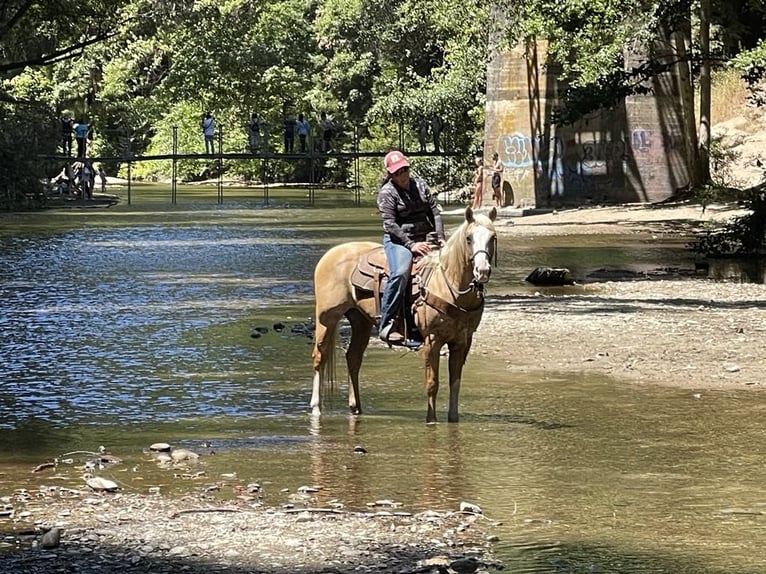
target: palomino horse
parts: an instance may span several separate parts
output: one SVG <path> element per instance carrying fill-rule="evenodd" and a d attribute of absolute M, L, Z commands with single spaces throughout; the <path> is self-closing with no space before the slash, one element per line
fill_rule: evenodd
<path fill-rule="evenodd" d="M 493 223 L 498 212 L 493 208 L 488 217 L 475 213 L 470 207 L 465 210 L 465 220 L 451 236 L 442 249 L 429 254 L 419 272 L 420 293 L 413 305 L 415 324 L 424 338 L 425 380 L 427 399 L 427 423 L 436 423 L 436 401 L 439 384 L 440 349 L 446 343 L 449 350 L 449 399 L 448 422 L 458 422 L 458 401 L 463 367 L 472 343 L 473 335 L 481 320 L 484 304 L 484 286 L 490 278 L 491 264 L 496 248 L 496 235 Z M 320 415 L 320 390 L 324 382 L 330 382 L 334 374 L 334 355 L 339 321 L 345 316 L 351 324 L 352 333 L 346 356 L 349 378 L 349 408 L 352 414 L 360 414 L 362 410 L 359 391 L 359 373 L 364 353 L 376 320 L 376 301 L 371 292 L 358 290 L 351 282 L 352 272 L 362 256 L 381 245 L 371 242 L 348 242 L 332 248 L 318 261 L 314 275 L 316 327 L 313 355 L 313 389 L 310 405 L 314 416 Z"/>

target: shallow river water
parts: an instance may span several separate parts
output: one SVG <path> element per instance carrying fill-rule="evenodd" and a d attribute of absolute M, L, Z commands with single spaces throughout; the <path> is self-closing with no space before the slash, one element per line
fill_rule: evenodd
<path fill-rule="evenodd" d="M 292 330 L 312 316 L 312 268 L 325 249 L 345 239 L 379 239 L 379 223 L 373 206 L 326 194 L 315 206 L 274 193 L 268 206 L 247 196 L 221 205 L 198 198 L 174 206 L 147 200 L 107 209 L 0 215 L 0 495 L 45 484 L 82 485 L 76 465 L 59 467 L 55 480 L 50 472 L 30 473 L 31 467 L 68 452 L 104 447 L 126 462 L 103 473 L 128 491 L 147 492 L 153 485 L 170 494 L 202 489 L 209 482 L 222 482 L 221 498 L 231 496 L 231 483 L 261 482 L 266 505 L 282 505 L 300 485 L 318 486 L 317 505 L 336 500 L 353 509 L 384 499 L 401 503 L 403 510 L 457 509 L 462 500 L 478 505 L 498 523 L 496 553 L 511 573 L 766 573 L 766 432 L 763 425 L 766 402 L 754 393 L 706 391 L 701 398 L 681 389 L 636 387 L 621 381 L 576 374 L 512 373 L 473 354 L 468 360 L 461 397 L 461 423 L 426 426 L 421 359 L 416 355 L 370 346 L 362 372 L 363 417 L 347 416 L 345 386 L 327 404 L 320 423 L 310 420 L 311 339 Z M 539 265 L 567 266 L 577 278 L 603 267 L 642 269 L 693 266 L 682 240 L 662 243 L 638 236 L 610 237 L 566 236 L 517 242 L 500 238 L 500 266 L 493 274 L 489 296 L 531 290 L 522 279 Z M 205 481 L 185 480 L 151 462 L 142 449 L 159 440 L 200 452 Z M 439 415 L 446 419 L 446 392 L 442 392 Z M 459 224 L 459 216 L 446 216 L 448 230 Z M 262 337 L 251 337 L 256 326 L 270 329 Z M 354 446 L 363 446 L 367 454 L 354 454 Z M 220 476 L 238 473 L 233 482 Z"/>

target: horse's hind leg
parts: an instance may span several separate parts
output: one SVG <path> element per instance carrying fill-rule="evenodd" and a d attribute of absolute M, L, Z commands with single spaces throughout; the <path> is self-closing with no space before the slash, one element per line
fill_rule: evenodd
<path fill-rule="evenodd" d="M 352 309 L 346 315 L 351 325 L 352 331 L 351 340 L 346 354 L 346 358 L 350 382 L 349 389 L 349 409 L 352 414 L 361 414 L 362 410 L 359 389 L 359 374 L 364 354 L 369 342 L 372 329 L 372 325 L 368 318 L 357 309 Z"/>
<path fill-rule="evenodd" d="M 328 367 L 333 368 L 333 357 L 337 325 L 337 319 L 330 319 L 325 317 L 317 320 L 315 328 L 315 335 L 313 353 L 313 385 L 310 406 L 315 417 L 321 415 L 320 402 L 320 396 L 322 383 L 327 375 Z"/>

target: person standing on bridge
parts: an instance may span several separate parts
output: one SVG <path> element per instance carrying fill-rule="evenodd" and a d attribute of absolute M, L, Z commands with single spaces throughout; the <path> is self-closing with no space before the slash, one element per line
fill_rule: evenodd
<path fill-rule="evenodd" d="M 428 121 L 425 116 L 421 115 L 418 120 L 417 130 L 417 134 L 419 145 L 419 151 L 424 154 L 427 150 L 427 141 L 429 128 L 428 127 Z"/>
<path fill-rule="evenodd" d="M 284 153 L 294 153 L 294 143 L 296 127 L 297 123 L 292 114 L 287 113 L 284 117 L 283 121 L 284 137 Z"/>
<path fill-rule="evenodd" d="M 60 120 L 62 132 L 62 154 L 68 157 L 71 156 L 74 121 L 68 111 L 64 111 Z"/>
<path fill-rule="evenodd" d="M 440 137 L 443 127 L 443 120 L 437 113 L 433 113 L 431 119 L 431 127 L 432 137 L 434 148 L 434 153 L 440 153 Z"/>
<path fill-rule="evenodd" d="M 298 115 L 297 127 L 297 131 L 300 143 L 300 149 L 301 153 L 306 153 L 307 149 L 307 139 L 310 133 L 311 128 L 309 123 L 304 119 L 304 115 L 302 113 Z"/>
<path fill-rule="evenodd" d="M 261 140 L 261 127 L 259 118 L 257 113 L 252 113 L 249 121 L 248 122 L 248 139 L 250 152 L 254 154 L 260 152 Z"/>
<path fill-rule="evenodd" d="M 205 154 L 211 155 L 214 154 L 215 120 L 211 111 L 207 111 L 204 115 L 200 123 L 200 127 L 202 131 L 205 144 Z"/>
<path fill-rule="evenodd" d="M 335 134 L 335 124 L 329 117 L 328 119 L 326 112 L 322 111 L 320 115 L 320 129 L 322 133 L 322 138 L 321 142 L 322 148 L 322 152 L 325 153 L 329 152 L 332 146 L 332 141 Z"/>
<path fill-rule="evenodd" d="M 73 127 L 74 132 L 77 145 L 77 157 L 82 158 L 86 157 L 87 149 L 87 140 L 90 134 L 90 125 L 81 118 L 76 121 Z"/>

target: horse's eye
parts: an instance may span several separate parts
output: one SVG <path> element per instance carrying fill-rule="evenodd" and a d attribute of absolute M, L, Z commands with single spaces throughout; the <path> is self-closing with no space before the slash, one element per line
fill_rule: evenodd
<path fill-rule="evenodd" d="M 469 234 L 466 238 L 466 240 L 469 245 L 472 244 L 472 236 L 470 235 Z"/>

